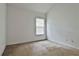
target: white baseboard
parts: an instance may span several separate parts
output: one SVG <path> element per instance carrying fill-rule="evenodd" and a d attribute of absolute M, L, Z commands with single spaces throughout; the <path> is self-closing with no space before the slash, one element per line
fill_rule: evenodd
<path fill-rule="evenodd" d="M 79 48 L 69 44 L 57 41 L 53 40 L 48 40 L 51 41 L 62 45 L 72 48 L 79 49 Z"/>
<path fill-rule="evenodd" d="M 4 44 L 0 49 L 0 55 L 1 57 L 6 47 Z"/>

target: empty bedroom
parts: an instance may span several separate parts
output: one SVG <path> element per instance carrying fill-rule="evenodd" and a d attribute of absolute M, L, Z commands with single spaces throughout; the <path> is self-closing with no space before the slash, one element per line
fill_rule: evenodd
<path fill-rule="evenodd" d="M 3 56 L 79 56 L 79 3 L 0 3 L 0 25 L 1 23 L 0 28 L 0 55 Z"/>

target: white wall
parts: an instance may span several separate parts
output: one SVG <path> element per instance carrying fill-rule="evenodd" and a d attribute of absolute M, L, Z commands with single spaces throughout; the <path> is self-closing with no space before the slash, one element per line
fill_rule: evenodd
<path fill-rule="evenodd" d="M 48 14 L 47 17 L 47 32 L 48 40 L 53 41 L 66 45 L 77 48 L 79 48 L 79 4 L 55 4 L 57 5 L 53 8 L 52 9 Z"/>
<path fill-rule="evenodd" d="M 0 2 L 0 54 L 1 56 L 5 48 L 6 44 L 6 30 L 5 32 L 6 28 L 6 4 L 1 3 L 3 4 L 1 4 Z"/>
<path fill-rule="evenodd" d="M 12 6 L 8 5 L 8 36 L 7 45 L 19 43 L 21 43 L 33 41 L 45 39 L 45 35 L 41 36 L 36 36 L 35 33 L 35 17 L 39 16 L 40 17 L 45 17 L 44 14 L 32 11 L 25 9 L 27 10 L 19 8 L 15 6 Z"/>

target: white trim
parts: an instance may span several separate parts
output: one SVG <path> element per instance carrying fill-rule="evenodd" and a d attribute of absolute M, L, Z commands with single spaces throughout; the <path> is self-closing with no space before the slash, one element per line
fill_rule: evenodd
<path fill-rule="evenodd" d="M 66 43 L 61 42 L 54 40 L 48 40 L 54 42 L 55 42 L 59 44 L 64 45 L 70 48 L 72 48 L 79 49 L 79 48 Z"/>

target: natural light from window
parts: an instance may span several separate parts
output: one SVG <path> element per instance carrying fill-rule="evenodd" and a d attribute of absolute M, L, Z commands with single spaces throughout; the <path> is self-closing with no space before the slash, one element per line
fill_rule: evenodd
<path fill-rule="evenodd" d="M 36 35 L 43 35 L 45 31 L 45 19 L 41 18 L 36 18 Z"/>

